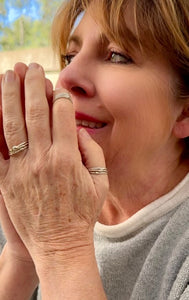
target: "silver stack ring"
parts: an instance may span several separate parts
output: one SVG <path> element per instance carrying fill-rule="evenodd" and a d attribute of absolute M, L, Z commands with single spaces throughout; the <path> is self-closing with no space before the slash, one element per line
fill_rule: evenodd
<path fill-rule="evenodd" d="M 91 175 L 105 175 L 103 174 L 107 175 L 108 173 L 107 168 L 103 167 L 91 167 L 93 168 L 89 168 L 88 170 Z"/>
<path fill-rule="evenodd" d="M 54 104 L 57 100 L 62 99 L 62 100 L 65 99 L 69 100 L 72 104 L 73 103 L 71 97 L 69 93 L 63 92 L 64 93 L 60 93 L 54 96 L 53 103 Z"/>
<path fill-rule="evenodd" d="M 24 141 L 26 142 L 23 142 L 15 146 L 14 146 L 10 149 L 9 150 L 9 156 L 15 155 L 15 154 L 20 152 L 28 148 L 28 141 Z"/>

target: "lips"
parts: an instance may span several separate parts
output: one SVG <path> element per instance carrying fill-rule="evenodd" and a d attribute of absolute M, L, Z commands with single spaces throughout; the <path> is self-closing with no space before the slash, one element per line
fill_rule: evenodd
<path fill-rule="evenodd" d="M 91 116 L 78 112 L 76 112 L 75 115 L 76 121 L 76 125 L 79 126 L 80 126 L 93 129 L 98 129 L 102 128 L 107 124 L 103 122 L 102 121 L 95 118 Z"/>

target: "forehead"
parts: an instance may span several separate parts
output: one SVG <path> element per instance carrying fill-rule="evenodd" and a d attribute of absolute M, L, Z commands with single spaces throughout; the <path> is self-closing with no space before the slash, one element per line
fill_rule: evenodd
<path fill-rule="evenodd" d="M 137 40 L 135 37 L 134 19 L 133 8 L 132 6 L 128 4 L 127 9 L 124 10 L 124 21 L 120 22 L 116 25 L 114 24 L 111 29 L 110 19 L 108 21 L 109 13 L 105 18 L 105 14 L 100 9 L 100 8 L 95 6 L 93 1 L 87 8 L 86 10 L 81 12 L 77 17 L 70 33 L 67 45 L 74 41 L 78 43 L 81 39 L 85 37 L 87 33 L 91 30 L 91 36 L 95 34 L 99 36 L 101 44 L 107 44 L 107 42 L 114 42 L 119 45 L 123 47 L 123 43 L 125 46 L 128 42 L 128 49 L 131 39 L 133 44 Z M 124 33 L 120 38 L 119 34 L 115 34 L 115 30 L 120 31 L 120 27 L 124 28 Z M 124 22 L 126 24 L 121 24 Z M 116 30 L 116 26 L 118 27 Z M 77 35 L 77 40 L 76 38 Z M 80 35 L 80 40 L 79 38 Z"/>
<path fill-rule="evenodd" d="M 136 15 L 136 11 L 134 5 L 134 1 L 122 1 L 122 4 L 126 2 L 126 5 L 122 5 L 117 15 L 113 12 L 108 12 L 103 10 L 103 5 L 94 5 L 95 2 L 91 2 L 83 12 L 79 14 L 75 21 L 74 25 L 70 31 L 70 34 L 66 40 L 66 45 L 65 52 L 72 41 L 79 45 L 87 36 L 91 37 L 93 36 L 98 37 L 98 44 L 103 45 L 108 43 L 113 43 L 130 55 L 137 55 L 146 56 L 163 55 L 161 43 L 153 36 L 153 26 L 148 26 L 149 24 L 147 18 L 144 18 L 143 14 Z M 96 39 L 91 39 L 91 42 L 96 42 Z M 99 3 L 105 3 L 103 1 Z"/>
<path fill-rule="evenodd" d="M 77 17 L 72 28 L 71 34 L 69 35 L 72 35 L 75 30 L 78 26 L 83 18 L 83 17 L 85 13 L 85 11 L 82 11 Z"/>
<path fill-rule="evenodd" d="M 134 47 L 132 47 L 130 43 L 130 39 L 134 40 L 135 36 L 134 20 L 132 7 L 128 6 L 128 8 L 126 11 L 125 16 L 128 28 L 133 35 L 127 36 L 127 31 L 125 31 L 124 36 L 124 44 L 119 43 L 119 41 L 115 39 L 111 39 L 110 35 L 107 34 L 99 20 L 94 12 L 95 11 L 90 8 L 78 15 L 68 40 L 67 47 L 71 46 L 72 43 L 80 48 L 86 40 L 88 49 L 92 49 L 92 47 L 96 47 L 93 49 L 99 52 L 97 53 L 102 53 L 106 47 L 107 47 L 111 44 L 115 45 L 119 47 L 124 50 L 126 54 L 131 55 L 134 60 L 138 63 L 138 65 L 142 64 L 146 60 L 152 61 L 157 61 L 163 63 L 169 69 L 170 65 L 167 57 L 158 52 L 158 50 L 151 52 L 141 50 L 140 45 L 136 43 L 133 43 Z"/>
<path fill-rule="evenodd" d="M 109 43 L 109 41 L 106 35 L 99 24 L 94 18 L 91 14 L 89 10 L 86 11 L 81 13 L 77 18 L 75 22 L 72 30 L 68 40 L 68 46 L 72 43 L 76 43 L 79 47 L 84 42 L 82 41 L 88 37 L 94 42 L 98 42 L 98 44 L 102 44 L 104 45 Z"/>

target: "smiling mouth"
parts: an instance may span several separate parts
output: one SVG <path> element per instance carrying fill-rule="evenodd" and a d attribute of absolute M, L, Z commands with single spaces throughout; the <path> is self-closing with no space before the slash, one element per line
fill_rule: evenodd
<path fill-rule="evenodd" d="M 85 127 L 93 129 L 99 129 L 104 127 L 105 125 L 106 127 L 106 124 L 101 122 L 93 122 L 85 120 L 82 120 L 76 119 L 76 125 L 79 126 Z"/>

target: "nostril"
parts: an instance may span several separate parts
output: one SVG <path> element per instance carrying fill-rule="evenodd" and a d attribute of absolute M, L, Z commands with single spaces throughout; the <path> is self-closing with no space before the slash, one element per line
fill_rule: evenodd
<path fill-rule="evenodd" d="M 72 86 L 71 91 L 78 94 L 86 95 L 86 92 L 83 88 L 79 87 L 75 86 L 77 87 L 73 87 Z"/>

